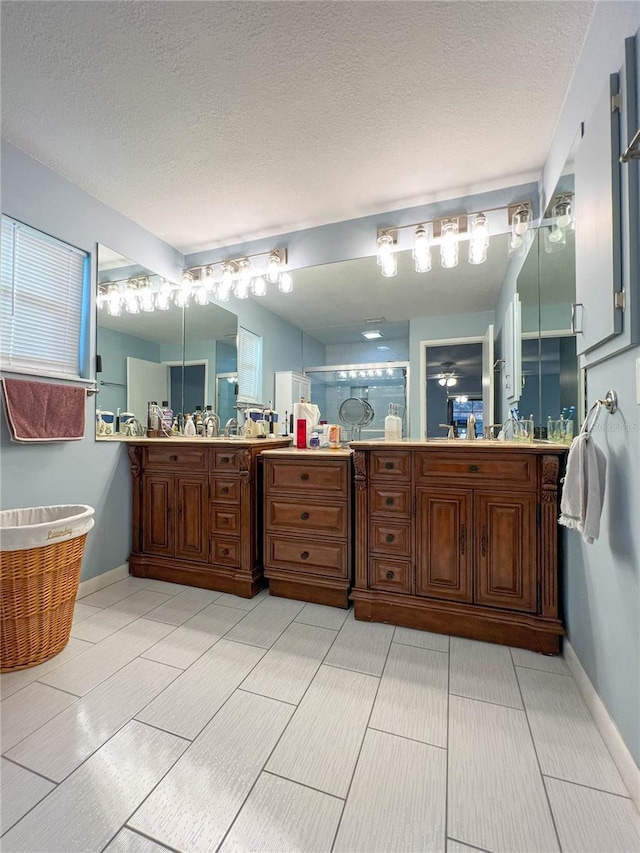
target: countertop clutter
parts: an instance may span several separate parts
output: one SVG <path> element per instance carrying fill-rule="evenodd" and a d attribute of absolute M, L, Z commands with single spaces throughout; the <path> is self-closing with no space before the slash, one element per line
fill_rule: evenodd
<path fill-rule="evenodd" d="M 512 645 L 557 654 L 563 632 L 558 599 L 558 490 L 566 446 L 547 443 L 447 440 L 356 441 L 342 448 L 296 449 L 289 439 L 177 438 L 125 438 L 133 475 L 133 546 L 130 561 L 130 573 L 253 597 L 268 579 L 271 594 L 345 608 L 353 601 L 356 619 L 382 622 Z"/>

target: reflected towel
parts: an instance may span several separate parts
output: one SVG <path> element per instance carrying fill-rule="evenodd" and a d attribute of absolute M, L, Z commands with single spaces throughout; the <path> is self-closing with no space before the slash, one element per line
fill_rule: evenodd
<path fill-rule="evenodd" d="M 19 442 L 33 442 L 75 440 L 84 438 L 86 391 L 84 387 L 3 378 L 2 383 L 6 414 L 12 440 Z"/>
<path fill-rule="evenodd" d="M 599 537 L 600 523 L 605 487 L 606 460 L 603 453 L 586 433 L 580 433 L 572 442 L 569 453 L 561 501 L 561 515 L 558 521 L 561 525 L 578 530 L 586 543 L 590 544 Z"/>

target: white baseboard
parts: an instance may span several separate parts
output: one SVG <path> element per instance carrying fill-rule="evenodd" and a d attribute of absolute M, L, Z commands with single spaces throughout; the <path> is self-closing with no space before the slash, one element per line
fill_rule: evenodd
<path fill-rule="evenodd" d="M 617 726 L 588 676 L 571 644 L 564 638 L 564 657 L 601 735 L 626 786 L 638 810 L 640 811 L 640 771 L 622 737 Z"/>
<path fill-rule="evenodd" d="M 78 589 L 77 598 L 81 598 L 102 588 L 125 578 L 129 576 L 128 564 L 124 564 L 97 576 L 80 582 Z"/>

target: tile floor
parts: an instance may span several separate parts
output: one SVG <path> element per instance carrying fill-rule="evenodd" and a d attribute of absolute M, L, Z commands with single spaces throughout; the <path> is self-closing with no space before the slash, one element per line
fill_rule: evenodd
<path fill-rule="evenodd" d="M 613 853 L 640 851 L 640 819 L 563 660 L 514 649 L 380 624 L 355 622 L 351 612 L 272 597 L 264 592 L 252 600 L 155 581 L 127 578 L 78 601 L 70 644 L 58 657 L 38 667 L 2 676 L 1 843 L 2 851 L 123 853 L 279 851 L 408 851 Z"/>

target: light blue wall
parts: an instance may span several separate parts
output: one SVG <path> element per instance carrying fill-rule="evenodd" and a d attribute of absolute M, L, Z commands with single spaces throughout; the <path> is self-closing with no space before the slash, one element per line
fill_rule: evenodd
<path fill-rule="evenodd" d="M 486 333 L 488 326 L 494 323 L 494 312 L 490 311 L 471 314 L 465 314 L 429 317 L 410 320 L 410 386 L 409 397 L 410 419 L 410 437 L 417 439 L 425 437 L 420 435 L 420 378 L 421 342 L 428 341 L 470 337 L 481 337 Z"/>
<path fill-rule="evenodd" d="M 635 361 L 640 355 L 640 347 L 635 347 L 587 369 L 587 400 L 590 404 L 612 387 L 618 392 L 619 410 L 614 416 L 602 415 L 593 437 L 607 458 L 607 484 L 600 539 L 592 545 L 585 545 L 576 532 L 564 532 L 565 553 L 565 595 L 568 638 L 590 679 L 611 714 L 636 762 L 640 764 L 640 413 L 635 394 Z M 637 2 L 597 3 L 581 57 L 568 92 L 542 178 L 542 192 L 546 199 L 552 194 L 580 122 L 589 116 L 610 72 L 617 70 L 622 63 L 624 38 L 634 35 L 640 25 L 640 6 Z"/>
<path fill-rule="evenodd" d="M 331 365 L 382 363 L 389 361 L 409 361 L 409 339 L 400 340 L 383 340 L 384 345 L 389 347 L 389 350 L 381 351 L 377 350 L 377 345 L 380 341 L 356 343 L 333 345 L 326 345 L 326 364 Z"/>
<path fill-rule="evenodd" d="M 103 365 L 103 372 L 97 376 L 98 382 L 113 383 L 125 386 L 127 377 L 126 362 L 127 356 L 155 362 L 161 362 L 160 354 L 161 350 L 160 343 L 118 332 L 104 327 L 100 327 L 99 338 L 99 347 Z M 100 392 L 97 398 L 97 406 L 104 410 L 116 412 L 119 407 L 121 411 L 126 411 L 127 401 L 127 387 L 115 387 L 110 385 L 100 386 Z"/>
<path fill-rule="evenodd" d="M 125 449 L 122 445 L 96 442 L 94 436 L 95 397 L 87 399 L 85 439 L 75 442 L 23 446 L 9 441 L 4 416 L 1 420 L 0 445 L 1 504 L 3 508 L 70 503 L 86 503 L 96 509 L 96 525 L 87 540 L 82 575 L 85 579 L 102 573 L 124 563 L 130 552 L 131 504 L 130 471 Z M 2 145 L 2 212 L 91 253 L 92 257 L 92 294 L 95 290 L 98 241 L 174 280 L 184 266 L 181 254 L 127 218 L 117 213 L 3 140 Z M 89 376 L 95 376 L 95 301 L 92 306 L 90 335 L 91 347 Z"/>

